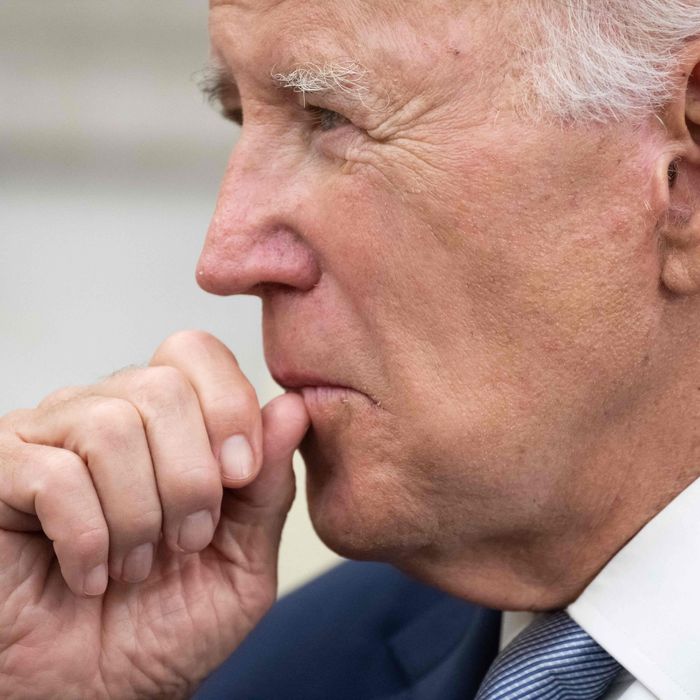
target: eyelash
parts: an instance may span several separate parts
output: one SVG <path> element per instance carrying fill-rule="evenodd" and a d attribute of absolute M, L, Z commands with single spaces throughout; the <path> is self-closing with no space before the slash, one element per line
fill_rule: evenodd
<path fill-rule="evenodd" d="M 225 119 L 234 123 L 239 126 L 243 126 L 243 113 L 242 109 L 238 108 L 239 109 L 222 109 L 221 111 L 222 115 Z"/>
<path fill-rule="evenodd" d="M 331 110 L 313 105 L 308 105 L 303 109 L 310 117 L 310 122 L 324 132 L 328 132 L 351 123 L 348 119 L 339 113 Z M 223 116 L 228 120 L 242 126 L 244 121 L 242 109 L 231 109 L 229 110 L 223 110 Z"/>
<path fill-rule="evenodd" d="M 312 105 L 308 105 L 305 109 L 310 115 L 313 123 L 322 131 L 331 131 L 337 128 L 350 124 L 350 122 L 347 118 L 335 111 Z"/>

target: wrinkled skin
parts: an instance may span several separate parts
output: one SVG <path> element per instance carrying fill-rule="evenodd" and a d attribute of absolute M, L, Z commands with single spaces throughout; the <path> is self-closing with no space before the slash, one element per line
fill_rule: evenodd
<path fill-rule="evenodd" d="M 165 341 L 148 369 L 121 373 L 94 387 L 70 389 L 0 421 L 0 562 L 0 696 L 21 697 L 183 697 L 250 632 L 275 597 L 278 537 L 293 495 L 291 455 L 302 439 L 312 520 L 321 538 L 343 555 L 387 561 L 464 598 L 503 609 L 547 609 L 566 606 L 628 538 L 698 474 L 700 219 L 697 214 L 700 118 L 696 44 L 687 45 L 669 109 L 644 123 L 597 126 L 534 124 L 520 113 L 518 18 L 499 2 L 367 2 L 363 0 L 213 0 L 211 12 L 212 52 L 230 81 L 219 94 L 227 114 L 243 113 L 244 127 L 231 159 L 196 275 L 202 287 L 216 294 L 257 293 L 263 301 L 266 360 L 287 393 L 261 412 L 232 355 L 209 335 L 185 333 Z M 360 67 L 366 91 L 301 96 L 272 82 L 271 75 L 306 65 L 349 61 Z M 226 439 L 242 432 L 252 441 L 256 467 L 234 480 L 226 476 Z M 177 533 L 184 516 L 204 510 L 216 519 L 214 534 L 200 525 L 182 552 Z M 157 559 L 137 576 L 126 574 L 133 546 L 157 541 Z M 87 571 L 108 560 L 111 579 L 85 588 Z M 669 163 L 681 157 L 677 182 L 667 179 Z"/>
<path fill-rule="evenodd" d="M 521 114 L 522 94 L 517 47 L 519 22 L 497 2 L 426 3 L 247 2 L 216 0 L 211 9 L 213 55 L 238 86 L 220 91 L 225 112 L 243 111 L 243 132 L 231 159 L 199 267 L 200 284 L 216 294 L 253 293 L 262 297 L 267 361 L 279 382 L 310 372 L 370 396 L 372 403 L 350 394 L 345 402 L 308 401 L 313 428 L 303 446 L 312 519 L 320 536 L 334 549 L 351 557 L 384 559 L 456 594 L 497 608 L 559 608 L 574 598 L 617 549 L 697 474 L 696 397 L 698 317 L 694 303 L 666 277 L 676 251 L 661 226 L 670 206 L 693 206 L 696 148 L 685 126 L 687 72 L 670 111 L 637 127 L 627 124 L 568 126 L 532 122 Z M 365 86 L 362 96 L 293 93 L 274 84 L 270 76 L 299 66 L 345 64 L 350 59 L 360 67 Z M 683 174 L 671 197 L 667 176 L 668 163 L 683 153 Z M 685 60 L 695 65 L 694 45 Z"/>
<path fill-rule="evenodd" d="M 0 421 L 0 456 L 7 478 L 0 490 L 0 695 L 4 698 L 97 698 L 188 697 L 201 679 L 242 641 L 275 599 L 278 544 L 282 526 L 295 493 L 291 456 L 308 426 L 307 413 L 299 396 L 280 396 L 260 411 L 254 394 L 229 351 L 217 340 L 203 333 L 186 332 L 171 337 L 158 349 L 148 369 L 122 371 L 99 385 L 66 389 L 50 396 L 34 410 L 13 412 Z M 221 475 L 215 457 L 231 432 L 249 435 L 257 453 L 254 474 L 233 481 Z M 173 539 L 173 529 L 184 514 L 211 506 L 219 516 L 216 531 L 183 551 Z M 148 579 L 136 584 L 119 562 L 124 549 L 149 541 L 147 516 L 158 513 L 158 527 L 149 536 L 158 547 Z M 142 439 L 146 430 L 162 502 L 148 494 L 148 470 L 129 471 L 142 456 L 136 448 L 129 459 L 113 463 L 115 480 L 105 479 L 100 465 Z M 85 596 L 81 577 L 105 556 L 108 539 L 111 578 L 104 594 Z M 75 493 L 74 467 L 80 455 L 98 487 L 101 509 L 94 510 L 90 485 Z M 127 428 L 127 415 L 137 407 L 145 422 Z M 33 503 L 17 510 L 25 493 Z M 164 460 L 161 454 L 173 445 L 176 449 Z M 197 433 L 207 425 L 200 445 Z"/>

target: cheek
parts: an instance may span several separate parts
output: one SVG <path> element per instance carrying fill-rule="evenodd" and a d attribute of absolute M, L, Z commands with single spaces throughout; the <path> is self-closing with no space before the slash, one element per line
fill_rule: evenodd
<path fill-rule="evenodd" d="M 380 353 L 394 354 L 388 346 L 400 342 L 407 335 L 421 330 L 420 317 L 425 313 L 433 313 L 433 309 L 425 309 L 417 292 L 423 280 L 430 282 L 435 277 L 434 262 L 435 242 L 429 227 L 416 213 L 411 197 L 402 191 L 392 191 L 382 175 L 364 170 L 360 173 L 338 177 L 325 188 L 327 195 L 318 203 L 319 219 L 329 223 L 316 234 L 326 268 L 336 281 L 341 292 L 353 307 L 358 322 L 373 339 L 375 348 Z"/>
<path fill-rule="evenodd" d="M 533 488 L 527 478 L 528 466 L 559 472 L 572 462 L 573 450 L 638 410 L 646 395 L 648 356 L 657 341 L 661 323 L 658 295 L 658 265 L 655 239 L 647 219 L 627 203 L 638 201 L 640 184 L 626 185 L 613 197 L 595 187 L 587 190 L 536 192 L 524 189 L 492 202 L 492 208 L 472 207 L 469 243 L 464 244 L 467 272 L 451 290 L 456 299 L 469 299 L 469 316 L 452 333 L 455 344 L 440 351 L 445 374 L 457 377 L 453 399 L 462 402 L 470 435 L 479 437 L 464 448 L 477 458 L 502 465 L 503 475 L 524 474 L 523 489 Z"/>
<path fill-rule="evenodd" d="M 624 406 L 639 383 L 645 356 L 659 324 L 654 301 L 658 292 L 656 246 L 648 222 L 635 210 L 643 182 L 620 182 L 612 160 L 607 172 L 590 164 L 601 160 L 586 140 L 577 159 L 566 161 L 561 153 L 548 160 L 513 150 L 472 152 L 439 182 L 424 180 L 418 189 L 409 182 L 367 169 L 349 175 L 326 204 L 326 219 L 337 223 L 326 243 L 342 288 L 352 300 L 358 320 L 364 324 L 390 381 L 392 403 L 421 438 L 464 430 L 465 422 L 491 436 L 494 445 L 504 440 L 498 431 L 526 436 L 537 421 L 553 430 L 571 430 L 601 415 L 602 406 Z"/>

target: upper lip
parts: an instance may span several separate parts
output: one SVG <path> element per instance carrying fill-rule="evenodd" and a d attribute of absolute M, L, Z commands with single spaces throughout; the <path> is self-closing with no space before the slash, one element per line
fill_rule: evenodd
<path fill-rule="evenodd" d="M 285 388 L 290 389 L 314 386 L 326 386 L 330 387 L 334 386 L 348 388 L 353 388 L 348 385 L 335 381 L 330 380 L 314 373 L 303 371 L 295 371 L 270 368 L 271 373 L 274 380 L 281 386 Z"/>
<path fill-rule="evenodd" d="M 265 355 L 266 363 L 275 382 L 285 389 L 292 390 L 307 387 L 333 387 L 353 391 L 364 396 L 377 407 L 381 407 L 382 403 L 373 395 L 367 391 L 367 387 L 349 377 L 349 371 L 334 371 L 327 361 L 337 356 L 331 351 L 324 353 L 324 357 L 316 359 L 313 353 L 309 352 L 303 361 L 295 361 L 294 357 L 284 355 L 268 346 Z"/>

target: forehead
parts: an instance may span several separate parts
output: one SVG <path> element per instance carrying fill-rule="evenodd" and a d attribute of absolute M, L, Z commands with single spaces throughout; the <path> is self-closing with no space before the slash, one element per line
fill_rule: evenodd
<path fill-rule="evenodd" d="M 465 7 L 465 0 L 349 0 L 342 2 L 335 0 L 210 0 L 209 5 L 211 9 L 228 6 L 242 11 L 258 13 L 266 13 L 274 10 L 295 11 L 303 10 L 312 12 L 316 9 L 325 9 L 331 11 L 342 9 L 347 12 L 360 14 L 364 12 L 371 15 L 388 17 L 395 16 L 404 17 L 414 15 L 462 11 Z M 470 0 L 469 4 L 484 4 L 484 0 Z"/>
<path fill-rule="evenodd" d="M 465 81 L 464 68 L 468 63 L 472 69 L 484 55 L 488 32 L 487 11 L 495 0 L 210 0 L 210 28 L 214 54 L 238 74 L 252 66 L 269 71 L 272 66 L 284 69 L 308 62 L 322 63 L 343 58 L 356 60 L 371 71 L 381 71 L 384 77 L 394 74 L 399 82 L 406 82 L 409 65 L 415 79 L 429 74 L 436 65 L 457 64 L 462 73 L 461 81 Z"/>

